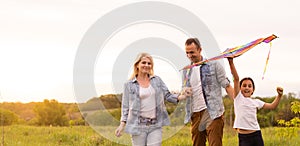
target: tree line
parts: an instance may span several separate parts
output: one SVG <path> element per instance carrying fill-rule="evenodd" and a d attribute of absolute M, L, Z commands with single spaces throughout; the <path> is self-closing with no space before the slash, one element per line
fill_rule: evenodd
<path fill-rule="evenodd" d="M 84 103 L 60 103 L 54 99 L 50 100 L 46 99 L 42 102 L 20 103 L 6 102 L 0 103 L 0 107 L 1 125 L 21 124 L 41 126 L 63 126 L 86 125 L 90 124 L 102 126 L 109 125 L 117 125 L 119 122 L 121 111 L 120 111 L 122 94 L 108 94 L 98 97 L 94 97 Z M 300 100 L 296 98 L 294 93 L 289 93 L 283 96 L 277 109 L 273 110 L 259 110 L 258 114 L 258 120 L 261 126 L 261 127 L 278 126 L 291 126 L 291 122 L 295 126 L 299 126 L 300 120 L 299 121 L 300 113 Z M 175 105 L 171 103 L 165 102 L 166 104 L 168 113 L 172 116 L 171 123 L 182 124 L 183 122 L 182 111 L 184 114 L 184 104 Z M 233 126 L 234 117 L 233 100 L 226 96 L 225 95 L 224 100 L 225 111 L 224 116 L 226 125 Z M 267 102 L 271 102 L 274 100 L 275 96 L 273 97 L 255 97 Z"/>

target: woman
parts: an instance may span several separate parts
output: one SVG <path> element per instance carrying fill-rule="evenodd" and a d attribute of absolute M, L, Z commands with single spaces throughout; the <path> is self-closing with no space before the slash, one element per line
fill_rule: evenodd
<path fill-rule="evenodd" d="M 178 98 L 178 94 L 171 94 L 163 81 L 158 76 L 154 75 L 153 66 L 153 59 L 149 54 L 145 53 L 140 53 L 134 63 L 134 68 L 133 73 L 129 81 L 125 83 L 122 101 L 121 121 L 119 127 L 115 130 L 115 135 L 119 137 L 125 127 L 125 131 L 131 135 L 132 144 L 141 146 L 148 145 L 161 145 L 162 139 L 162 126 L 169 125 L 170 121 L 164 103 L 164 98 L 168 101 L 176 104 L 178 100 L 185 99 L 185 96 L 189 96 L 190 90 L 185 90 Z"/>

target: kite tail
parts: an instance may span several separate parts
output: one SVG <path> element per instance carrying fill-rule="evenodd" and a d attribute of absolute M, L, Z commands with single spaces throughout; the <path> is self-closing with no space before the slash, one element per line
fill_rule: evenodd
<path fill-rule="evenodd" d="M 187 69 L 187 71 L 185 75 L 185 77 L 183 83 L 183 87 L 186 87 L 187 85 L 188 76 L 191 69 Z"/>
<path fill-rule="evenodd" d="M 271 50 L 272 44 L 272 42 L 270 42 L 270 46 L 268 54 L 266 61 L 266 62 L 263 73 L 262 79 L 263 81 L 264 77 L 268 63 Z"/>

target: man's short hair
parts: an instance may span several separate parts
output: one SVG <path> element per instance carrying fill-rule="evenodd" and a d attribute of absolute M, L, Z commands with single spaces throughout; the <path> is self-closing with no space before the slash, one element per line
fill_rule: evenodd
<path fill-rule="evenodd" d="M 185 45 L 191 45 L 193 42 L 197 47 L 198 48 L 202 47 L 201 46 L 200 41 L 196 38 L 189 38 L 188 40 L 187 38 Z"/>

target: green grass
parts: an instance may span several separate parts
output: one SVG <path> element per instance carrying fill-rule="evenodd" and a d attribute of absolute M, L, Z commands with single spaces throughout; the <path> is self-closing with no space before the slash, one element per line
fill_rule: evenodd
<path fill-rule="evenodd" d="M 4 142 L 5 146 L 34 146 L 32 145 L 39 146 L 57 146 L 55 145 L 64 146 L 81 146 L 114 145 L 114 143 L 106 139 L 98 134 L 91 128 L 87 126 L 62 127 L 44 127 L 24 126 L 14 125 L 12 126 L 6 126 L 4 129 Z"/>
<path fill-rule="evenodd" d="M 2 138 L 4 135 L 4 146 L 31 146 L 33 145 L 38 146 L 122 146 L 122 144 L 130 144 L 130 137 L 128 134 L 124 134 L 121 138 L 117 138 L 113 135 L 116 127 L 94 127 L 92 128 L 88 126 L 59 127 L 42 127 L 28 126 L 15 125 L 11 126 L 4 126 L 4 134 L 2 134 L 2 127 L 1 130 L 1 145 L 2 143 Z M 300 128 L 283 128 L 274 127 L 262 129 L 262 132 L 265 143 L 266 146 L 283 146 L 281 145 L 295 146 L 300 145 L 300 140 L 299 136 L 300 132 Z M 162 146 L 185 146 L 192 145 L 191 137 L 189 127 L 185 125 L 185 127 L 165 127 L 163 132 L 164 138 Z M 225 127 L 224 131 L 223 144 L 225 146 L 236 146 L 238 140 L 236 132 L 230 127 Z"/>

